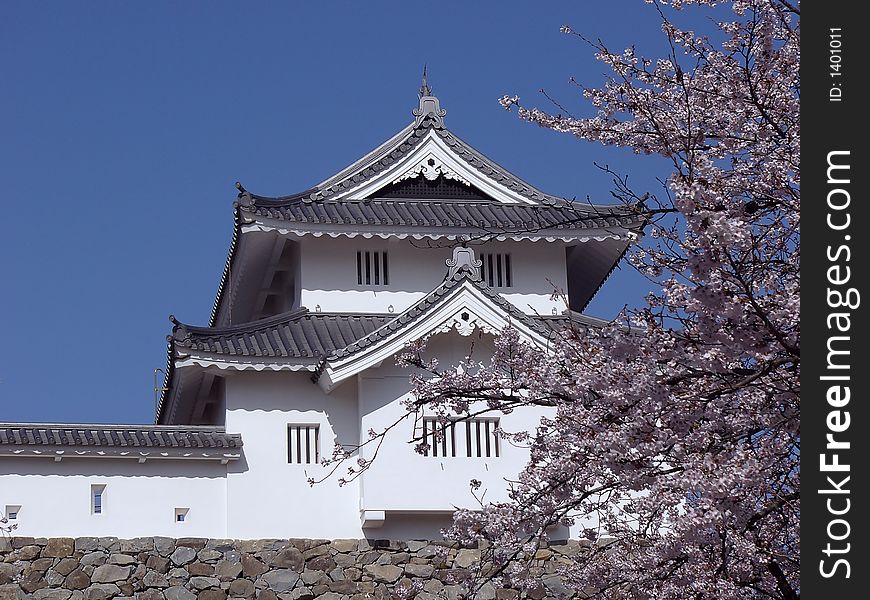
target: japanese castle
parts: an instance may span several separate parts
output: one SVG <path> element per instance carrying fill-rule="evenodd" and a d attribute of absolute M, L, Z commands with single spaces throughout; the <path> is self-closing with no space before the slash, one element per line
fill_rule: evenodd
<path fill-rule="evenodd" d="M 438 425 L 433 419 L 402 418 L 411 372 L 395 360 L 410 342 L 427 339 L 426 353 L 442 366 L 458 362 L 473 350 L 475 360 L 486 360 L 500 331 L 511 325 L 526 342 L 543 347 L 565 327 L 595 327 L 602 322 L 581 314 L 644 224 L 630 207 L 580 204 L 547 194 L 506 171 L 446 128 L 444 111 L 424 80 L 412 122 L 365 156 L 306 191 L 282 197 L 263 197 L 238 184 L 233 239 L 207 327 L 172 320 L 166 376 L 153 425 L 0 424 L 0 508 L 21 536 L 150 536 L 230 538 L 327 538 L 436 539 L 457 506 L 474 506 L 468 481 L 480 479 L 488 501 L 506 500 L 508 484 L 529 460 L 527 450 L 499 440 L 498 431 L 531 430 L 547 409 L 534 408 L 456 422 L 421 455 L 409 441 L 416 436 L 431 436 Z M 340 487 L 335 476 L 311 486 L 331 469 L 320 464 L 339 444 L 352 458 L 372 459 L 376 447 L 362 443 L 396 422 L 368 470 Z M 554 288 L 563 291 L 567 301 L 554 297 Z"/>

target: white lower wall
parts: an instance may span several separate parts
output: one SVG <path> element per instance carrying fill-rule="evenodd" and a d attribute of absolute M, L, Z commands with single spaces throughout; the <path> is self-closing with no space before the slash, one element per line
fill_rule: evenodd
<path fill-rule="evenodd" d="M 328 396 L 310 380 L 310 373 L 245 372 L 227 378 L 227 431 L 241 434 L 244 444 L 244 459 L 230 465 L 227 482 L 227 536 L 239 539 L 306 537 L 319 538 L 339 538 L 364 537 L 360 524 L 358 483 L 354 482 L 342 487 L 338 487 L 337 476 L 312 487 L 307 482 L 308 477 L 321 478 L 327 473 L 323 467 L 313 464 L 287 464 L 287 426 L 292 423 L 319 424 L 321 456 L 331 456 L 335 442 L 356 445 L 359 439 L 355 383 L 351 381 Z"/>
<path fill-rule="evenodd" d="M 131 459 L 87 458 L 69 458 L 57 463 L 49 458 L 21 457 L 1 457 L 0 462 L 0 512 L 10 505 L 21 505 L 16 535 L 41 537 L 58 536 L 115 536 L 124 538 L 156 535 L 175 537 L 197 536 L 206 537 L 225 537 L 225 480 L 226 467 L 219 463 L 187 460 L 151 460 L 143 464 Z M 91 514 L 91 488 L 93 484 L 105 486 L 102 514 Z M 183 523 L 175 522 L 175 508 L 190 508 L 187 518 Z"/>

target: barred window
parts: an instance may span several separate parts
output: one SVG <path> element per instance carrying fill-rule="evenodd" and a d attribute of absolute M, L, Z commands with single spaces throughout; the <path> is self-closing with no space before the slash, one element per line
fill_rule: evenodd
<path fill-rule="evenodd" d="M 287 446 L 288 452 L 288 463 L 295 464 L 315 464 L 319 463 L 319 425 L 315 424 L 288 424 Z"/>
<path fill-rule="evenodd" d="M 509 288 L 513 286 L 512 266 L 511 255 L 507 253 L 481 253 L 481 278 L 489 287 Z"/>
<path fill-rule="evenodd" d="M 465 420 L 452 419 L 445 423 L 435 417 L 425 417 L 422 421 L 422 436 L 429 446 L 425 455 L 435 457 L 450 457 L 463 456 L 475 458 L 489 458 L 500 457 L 500 442 L 497 432 L 499 418 L 473 418 Z"/>
<path fill-rule="evenodd" d="M 389 273 L 388 256 L 386 251 L 357 251 L 356 256 L 358 285 L 365 286 L 384 286 L 389 285 Z"/>

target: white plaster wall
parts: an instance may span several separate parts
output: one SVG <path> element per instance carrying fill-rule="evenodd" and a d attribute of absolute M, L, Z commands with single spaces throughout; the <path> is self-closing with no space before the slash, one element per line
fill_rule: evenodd
<path fill-rule="evenodd" d="M 390 305 L 398 315 L 441 283 L 448 271 L 444 261 L 452 256 L 452 248 L 429 248 L 426 240 L 319 238 L 305 237 L 301 243 L 301 305 L 313 311 L 318 306 L 325 312 L 388 312 Z M 514 287 L 503 290 L 506 298 L 526 313 L 551 314 L 565 310 L 564 302 L 550 299 L 555 288 L 567 290 L 564 243 L 558 242 L 527 242 L 492 242 L 473 246 L 478 255 L 483 252 L 507 252 L 511 254 Z M 373 288 L 357 285 L 356 254 L 360 250 L 384 250 L 388 252 L 390 285 Z"/>
<path fill-rule="evenodd" d="M 360 525 L 358 483 L 338 487 L 337 476 L 312 488 L 307 482 L 308 477 L 321 478 L 325 473 L 323 466 L 308 464 L 287 464 L 287 425 L 293 423 L 320 424 L 320 456 L 331 456 L 335 441 L 356 446 L 359 439 L 355 382 L 351 381 L 328 395 L 310 381 L 310 373 L 245 372 L 228 377 L 226 387 L 227 431 L 241 434 L 244 442 L 244 459 L 229 466 L 227 484 L 227 536 L 239 539 L 306 537 L 323 538 L 364 537 Z"/>
<path fill-rule="evenodd" d="M 124 538 L 156 535 L 174 537 L 226 537 L 225 516 L 225 467 L 219 463 L 179 459 L 175 460 L 150 460 L 143 464 L 131 459 L 89 458 L 68 458 L 56 463 L 49 458 L 21 457 L 0 457 L 0 511 L 8 505 L 21 505 L 16 535 L 43 537 L 56 536 L 114 536 Z M 102 514 L 91 514 L 91 484 L 105 485 Z M 190 508 L 187 520 L 182 523 L 175 522 L 175 508 Z"/>
<path fill-rule="evenodd" d="M 486 501 L 507 500 L 507 479 L 514 479 L 528 461 L 528 451 L 501 440 L 500 456 L 487 458 L 461 456 L 451 457 L 422 456 L 408 442 L 413 436 L 413 422 L 409 417 L 397 426 L 386 438 L 372 467 L 364 474 L 362 484 L 363 506 L 368 510 L 441 513 L 451 512 L 454 506 L 474 508 L 479 505 L 470 492 L 469 481 L 477 478 L 483 484 L 479 493 L 486 491 Z M 404 411 L 400 402 L 408 396 L 408 371 L 388 364 L 384 366 L 364 372 L 359 381 L 362 430 L 374 429 L 379 432 L 402 416 Z M 439 359 L 439 365 L 451 365 L 468 353 L 474 342 L 474 359 L 486 361 L 491 354 L 492 339 L 489 335 L 464 337 L 453 332 L 437 336 L 429 343 L 428 352 Z M 491 414 L 499 417 L 502 428 L 508 431 L 533 430 L 547 409 L 517 409 L 509 415 Z M 364 456 L 369 459 L 372 453 L 365 449 Z"/>

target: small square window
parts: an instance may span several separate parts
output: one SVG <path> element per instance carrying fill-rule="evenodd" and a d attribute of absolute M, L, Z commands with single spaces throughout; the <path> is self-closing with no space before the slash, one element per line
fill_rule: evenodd
<path fill-rule="evenodd" d="M 175 518 L 175 523 L 182 523 L 186 521 L 188 517 L 189 508 L 175 508 L 174 512 Z"/>
<path fill-rule="evenodd" d="M 95 485 L 97 484 L 91 486 L 91 513 L 95 515 L 103 514 L 105 510 L 105 496 L 106 484 Z"/>
<path fill-rule="evenodd" d="M 6 505 L 5 509 L 4 514 L 8 521 L 12 521 L 17 520 L 21 507 L 20 505 Z"/>
<path fill-rule="evenodd" d="M 319 452 L 319 424 L 288 424 L 288 431 L 287 445 L 288 453 L 288 463 L 294 464 L 318 464 L 320 459 Z"/>

